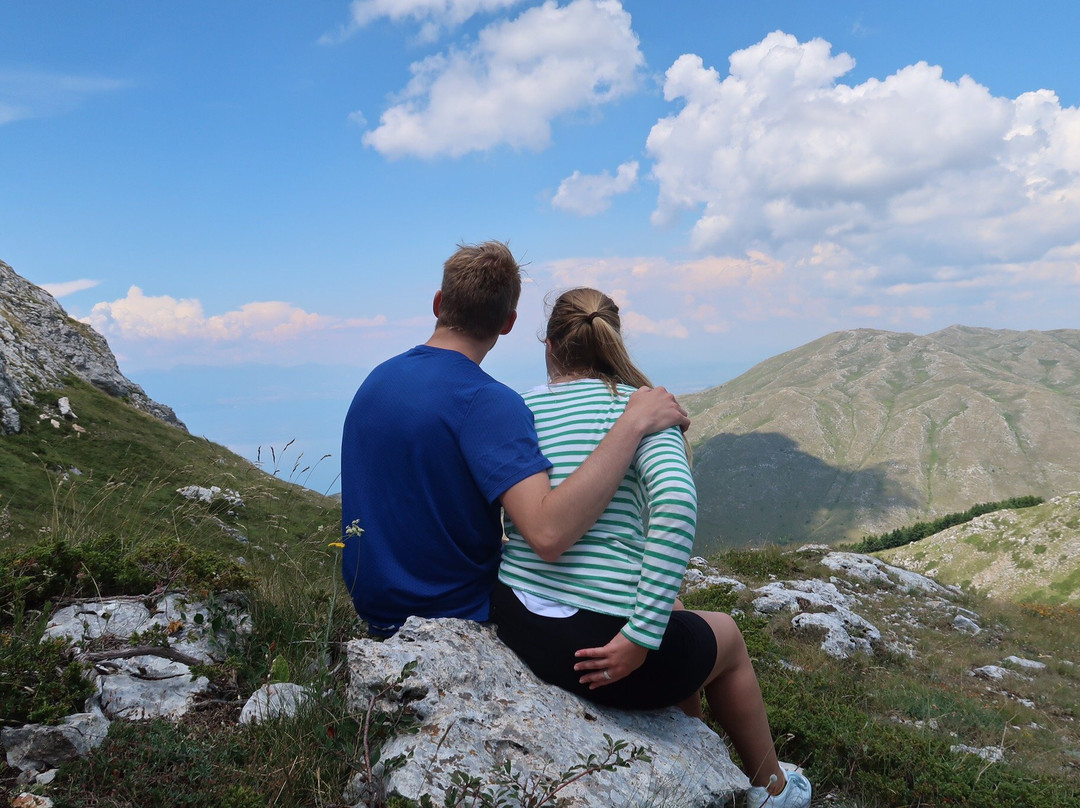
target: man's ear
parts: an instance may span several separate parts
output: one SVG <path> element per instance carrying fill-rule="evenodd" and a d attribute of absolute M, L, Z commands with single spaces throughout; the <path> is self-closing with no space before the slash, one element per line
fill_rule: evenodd
<path fill-rule="evenodd" d="M 435 294 L 433 300 L 432 307 L 433 313 L 438 319 L 441 308 L 442 302 L 442 293 L 440 288 Z"/>
<path fill-rule="evenodd" d="M 517 315 L 516 310 L 513 310 L 509 316 L 504 326 L 500 332 L 500 335 L 506 335 L 511 331 L 516 321 Z"/>

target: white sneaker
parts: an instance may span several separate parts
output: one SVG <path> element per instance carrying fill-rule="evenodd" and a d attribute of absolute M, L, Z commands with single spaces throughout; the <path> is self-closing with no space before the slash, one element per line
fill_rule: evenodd
<path fill-rule="evenodd" d="M 777 795 L 771 795 L 766 787 L 754 786 L 747 791 L 745 797 L 745 808 L 807 808 L 811 805 L 812 787 L 807 778 L 798 771 L 785 771 L 786 781 L 784 789 Z"/>

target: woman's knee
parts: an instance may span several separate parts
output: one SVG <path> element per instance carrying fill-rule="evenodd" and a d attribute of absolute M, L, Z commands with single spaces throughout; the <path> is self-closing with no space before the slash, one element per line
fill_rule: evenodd
<path fill-rule="evenodd" d="M 738 664 L 742 658 L 747 656 L 747 651 L 744 639 L 738 626 L 732 617 L 726 613 L 716 612 L 697 612 L 709 625 L 713 632 L 717 648 L 717 660 L 723 667 L 727 667 Z"/>

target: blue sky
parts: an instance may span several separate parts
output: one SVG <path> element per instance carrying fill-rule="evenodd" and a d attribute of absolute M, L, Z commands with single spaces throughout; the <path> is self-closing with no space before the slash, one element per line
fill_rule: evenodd
<path fill-rule="evenodd" d="M 319 490 L 334 490 L 341 419 L 355 388 L 374 364 L 429 337 L 441 264 L 459 242 L 506 239 L 529 271 L 518 324 L 484 366 L 519 390 L 543 380 L 539 342 L 544 293 L 575 284 L 597 285 L 619 300 L 631 349 L 655 381 L 684 392 L 722 383 L 767 357 L 840 329 L 862 327 L 928 333 L 954 323 L 1014 329 L 1076 328 L 1080 297 L 1080 5 L 1072 2 L 772 2 L 565 0 L 358 0 L 354 2 L 62 2 L 7 0 L 0 4 L 0 258 L 106 335 L 126 374 L 176 411 L 192 430 L 250 457 L 295 439 L 281 473 L 331 455 L 302 479 Z"/>

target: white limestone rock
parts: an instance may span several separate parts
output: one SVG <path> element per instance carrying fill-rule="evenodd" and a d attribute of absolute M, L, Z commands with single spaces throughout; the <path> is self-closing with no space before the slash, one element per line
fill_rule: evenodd
<path fill-rule="evenodd" d="M 85 602 L 61 608 L 52 615 L 44 633 L 45 638 L 63 637 L 77 647 L 86 641 L 108 635 L 127 642 L 136 632 L 143 633 L 155 628 L 165 629 L 169 634 L 169 646 L 204 663 L 224 660 L 228 631 L 244 634 L 250 632 L 250 616 L 234 604 L 224 603 L 218 633 L 214 629 L 214 614 L 206 604 L 188 601 L 184 594 L 172 593 L 154 600 L 145 601 L 117 598 Z"/>
<path fill-rule="evenodd" d="M 303 686 L 292 683 L 275 683 L 262 686 L 251 695 L 242 709 L 238 720 L 240 724 L 258 723 L 282 717 L 292 717 L 312 698 L 311 693 Z"/>
<path fill-rule="evenodd" d="M 391 772 L 381 783 L 385 793 L 417 799 L 428 793 L 438 805 L 456 770 L 487 779 L 494 768 L 509 759 L 517 772 L 557 772 L 579 762 L 578 754 L 604 753 L 608 747 L 603 734 L 649 748 L 653 761 L 589 776 L 560 791 L 568 808 L 587 808 L 650 804 L 700 808 L 724 805 L 750 784 L 730 760 L 725 743 L 700 720 L 689 718 L 675 708 L 652 712 L 630 712 L 599 707 L 540 681 L 487 628 L 466 620 L 410 618 L 402 629 L 385 642 L 358 640 L 349 643 L 350 708 L 362 711 L 384 682 L 396 679 L 408 662 L 417 664 L 398 699 L 407 702 L 420 724 L 418 732 L 391 740 L 382 751 L 383 760 L 401 754 L 409 755 L 403 766 Z M 350 800 L 362 800 L 362 782 L 353 783 Z M 393 710 L 393 702 L 381 706 Z"/>
<path fill-rule="evenodd" d="M 122 599 L 107 599 L 76 604 L 64 607 L 53 613 L 44 632 L 44 638 L 65 638 L 75 645 L 80 645 L 85 639 L 96 639 L 109 634 L 126 640 L 133 632 L 145 631 L 155 625 L 161 625 L 162 621 L 153 618 L 149 609 L 142 602 Z"/>
<path fill-rule="evenodd" d="M 66 419 L 72 421 L 77 420 L 78 416 L 74 412 L 70 404 L 70 401 L 68 397 L 60 397 L 57 402 L 57 407 L 61 416 Z"/>
<path fill-rule="evenodd" d="M 0 260 L 0 434 L 16 433 L 22 428 L 15 404 L 34 405 L 35 392 L 63 386 L 66 377 L 73 375 L 91 384 L 111 396 L 123 399 L 132 406 L 185 431 L 186 427 L 176 417 L 172 409 L 149 398 L 141 387 L 128 379 L 121 373 L 104 337 L 89 326 L 70 318 L 52 295 L 18 275 L 9 265 Z"/>
<path fill-rule="evenodd" d="M 197 696 L 209 691 L 209 680 L 204 676 L 193 678 L 189 665 L 150 655 L 144 655 L 97 664 L 100 669 L 108 669 L 109 673 L 98 678 L 101 705 L 105 715 L 112 719 L 139 720 L 157 718 L 178 719 L 191 709 Z"/>
<path fill-rule="evenodd" d="M 28 792 L 23 792 L 11 800 L 11 808 L 53 808 L 54 804 L 53 800 L 49 797 Z"/>
<path fill-rule="evenodd" d="M 957 614 L 954 618 L 951 625 L 955 630 L 974 635 L 981 633 L 982 629 L 974 620 L 962 614 Z"/>
<path fill-rule="evenodd" d="M 1003 660 L 1004 663 L 1010 665 L 1020 668 L 1035 671 L 1043 670 L 1047 668 L 1047 664 L 1042 662 L 1019 657 L 1014 655 L 1010 655 Z"/>
<path fill-rule="evenodd" d="M 815 628 L 824 631 L 825 635 L 821 645 L 822 650 L 835 658 L 845 659 L 857 653 L 872 655 L 876 644 L 881 642 L 881 633 L 875 626 L 850 610 L 843 609 L 833 613 L 801 613 L 792 618 L 792 626 L 799 631 Z"/>
<path fill-rule="evenodd" d="M 874 583 L 892 588 L 899 588 L 910 591 L 918 591 L 940 597 L 949 597 L 952 593 L 949 589 L 926 576 L 887 564 L 879 559 L 866 555 L 843 552 L 832 552 L 822 558 L 820 563 L 828 568 L 865 582 Z"/>
<path fill-rule="evenodd" d="M 6 759 L 9 766 L 23 772 L 45 772 L 63 763 L 84 755 L 101 744 L 107 735 L 110 722 L 97 706 L 93 705 L 91 711 L 67 716 L 60 724 L 53 726 L 31 724 L 18 727 L 6 727 L 0 730 L 0 739 L 6 752 Z"/>
<path fill-rule="evenodd" d="M 881 642 L 883 636 L 874 625 L 853 611 L 857 603 L 855 598 L 841 592 L 834 583 L 817 580 L 799 581 L 776 581 L 754 590 L 759 595 L 753 602 L 753 607 L 758 613 L 769 615 L 784 611 L 797 612 L 791 623 L 794 629 L 801 631 L 809 630 L 824 631 L 821 648 L 833 657 L 844 659 L 857 652 L 872 654 L 874 646 Z"/>
<path fill-rule="evenodd" d="M 723 585 L 736 592 L 744 590 L 747 586 L 736 579 L 721 575 L 703 557 L 695 556 L 690 559 L 683 581 L 684 591 L 690 592 L 709 587 Z"/>
<path fill-rule="evenodd" d="M 996 665 L 986 665 L 972 669 L 972 674 L 977 677 L 990 680 L 999 681 L 1011 676 L 1020 676 L 1017 673 L 1006 668 Z"/>
<path fill-rule="evenodd" d="M 177 488 L 177 493 L 186 499 L 193 501 L 197 501 L 209 504 L 217 500 L 223 500 L 233 507 L 244 507 L 244 502 L 240 494 L 232 489 L 223 489 L 216 485 L 208 487 L 193 485 Z"/>
<path fill-rule="evenodd" d="M 762 614 L 775 614 L 783 611 L 800 612 L 812 607 L 826 610 L 852 607 L 856 603 L 853 598 L 841 592 L 834 583 L 817 580 L 783 581 L 772 582 L 754 590 L 759 596 L 753 602 L 753 609 Z"/>
<path fill-rule="evenodd" d="M 1001 762 L 1006 758 L 1002 747 L 995 746 L 985 747 L 972 747 L 967 745 L 959 744 L 950 746 L 950 751 L 954 754 L 967 754 L 974 755 L 992 763 Z"/>

